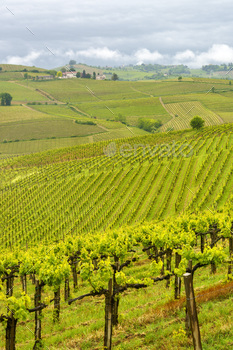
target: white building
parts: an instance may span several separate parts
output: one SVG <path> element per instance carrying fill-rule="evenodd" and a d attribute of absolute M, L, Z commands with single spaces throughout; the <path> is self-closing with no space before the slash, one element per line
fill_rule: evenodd
<path fill-rule="evenodd" d="M 72 72 L 71 71 L 69 72 L 64 72 L 62 78 L 66 79 L 71 78 L 76 78 L 77 71 L 76 73 L 76 71 Z"/>

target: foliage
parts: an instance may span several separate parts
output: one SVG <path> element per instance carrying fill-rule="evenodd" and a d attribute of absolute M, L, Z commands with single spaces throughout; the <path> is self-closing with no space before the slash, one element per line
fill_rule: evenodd
<path fill-rule="evenodd" d="M 115 116 L 115 121 L 119 121 L 123 124 L 126 124 L 126 117 L 119 113 L 118 116 Z"/>
<path fill-rule="evenodd" d="M 193 129 L 197 129 L 197 130 L 201 129 L 204 125 L 205 121 L 201 118 L 198 116 L 194 117 L 191 121 L 190 124 Z"/>
<path fill-rule="evenodd" d="M 157 129 L 162 126 L 162 122 L 160 121 L 155 121 L 150 119 L 144 118 L 140 118 L 138 119 L 138 123 L 137 125 L 139 128 L 149 132 L 153 132 Z"/>
<path fill-rule="evenodd" d="M 9 93 L 4 93 L 0 94 L 1 101 L 1 105 L 4 106 L 10 106 L 11 104 L 11 102 L 13 98 Z"/>
<path fill-rule="evenodd" d="M 119 78 L 117 74 L 115 73 L 114 72 L 111 78 L 111 80 L 115 81 L 118 80 L 119 80 Z"/>
<path fill-rule="evenodd" d="M 76 65 L 77 62 L 74 60 L 70 60 L 69 63 L 69 65 Z"/>

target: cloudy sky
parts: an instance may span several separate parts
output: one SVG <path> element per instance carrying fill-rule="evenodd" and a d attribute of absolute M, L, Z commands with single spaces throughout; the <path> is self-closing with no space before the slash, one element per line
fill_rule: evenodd
<path fill-rule="evenodd" d="M 2 0 L 0 4 L 1 17 L 0 22 L 0 63 L 33 65 L 48 68 L 56 67 L 68 63 L 70 59 L 74 59 L 78 62 L 101 66 L 110 65 L 114 66 L 132 63 L 186 64 L 191 67 L 200 67 L 205 64 L 212 64 L 233 62 L 233 0 L 175 0 L 119 0 L 115 1 L 111 0 L 65 0 Z"/>

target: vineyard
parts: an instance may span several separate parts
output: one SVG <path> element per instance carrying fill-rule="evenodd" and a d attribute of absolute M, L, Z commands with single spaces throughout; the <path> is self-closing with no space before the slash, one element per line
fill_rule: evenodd
<path fill-rule="evenodd" d="M 193 349 L 193 339 L 195 339 L 193 309 L 198 313 L 203 350 L 228 350 L 232 348 L 233 276 L 233 209 L 232 205 L 233 171 L 233 97 L 231 87 L 227 80 L 187 78 L 182 81 L 99 81 L 80 79 L 41 81 L 0 82 L 0 91 L 9 91 L 14 97 L 14 106 L 0 108 L 0 245 L 0 349 L 13 350 L 17 349 L 30 350 L 46 349 L 115 350 L 170 350 Z M 137 127 L 139 118 L 162 121 L 162 127 L 151 133 Z M 190 120 L 197 114 L 205 120 L 205 127 L 197 131 L 190 128 Z M 195 303 L 193 285 L 195 290 L 197 309 L 192 307 Z M 125 117 L 125 122 L 119 121 L 119 115 Z"/>
<path fill-rule="evenodd" d="M 1 189 L 1 237 L 1 245 L 7 247 L 18 245 L 25 245 L 27 241 L 35 243 L 44 239 L 60 239 L 68 234 L 105 230 L 167 217 L 188 209 L 204 208 L 208 206 L 219 208 L 225 203 L 231 194 L 233 165 L 232 163 L 233 147 L 232 124 L 213 128 L 207 129 L 188 140 L 173 141 L 170 134 L 170 143 L 164 144 L 164 139 L 160 136 L 160 144 L 156 142 L 156 138 L 147 136 L 132 138 L 117 143 L 113 142 L 108 142 L 93 144 L 93 155 L 100 155 L 90 158 L 92 150 L 89 146 L 80 146 L 77 150 L 71 149 L 70 154 L 54 153 L 59 162 L 52 165 L 53 152 L 48 154 L 48 165 L 26 166 L 12 170 L 8 169 L 24 162 L 41 162 L 40 158 L 46 161 L 46 155 L 39 155 L 38 161 L 35 156 L 20 158 L 14 161 L 6 159 L 2 166 Z M 60 161 L 66 157 L 70 161 Z"/>
<path fill-rule="evenodd" d="M 206 126 L 222 124 L 223 122 L 221 118 L 216 114 L 210 111 L 203 107 L 203 105 L 199 102 L 194 101 L 192 102 L 174 103 L 165 105 L 166 109 L 173 118 L 173 119 L 168 122 L 161 127 L 161 131 L 165 131 L 170 129 L 174 130 L 178 130 L 190 128 L 190 123 L 193 117 L 199 115 L 205 122 Z"/>
<path fill-rule="evenodd" d="M 207 211 L 198 212 L 149 224 L 123 228 L 98 234 L 69 236 L 58 242 L 50 243 L 12 252 L 1 252 L 1 322 L 6 322 L 5 339 L 7 349 L 13 348 L 17 343 L 17 348 L 30 349 L 48 348 L 53 349 L 75 348 L 86 349 L 101 348 L 132 349 L 134 345 L 144 349 L 161 349 L 161 339 L 141 332 L 137 333 L 132 329 L 133 338 L 130 346 L 126 347 L 124 330 L 127 330 L 127 322 L 121 319 L 121 307 L 131 309 L 129 315 L 124 315 L 134 329 L 135 325 L 132 319 L 133 304 L 134 295 L 147 296 L 140 308 L 144 308 L 144 313 L 153 312 L 155 325 L 158 320 L 159 311 L 166 307 L 166 297 L 177 301 L 180 308 L 183 304 L 182 277 L 188 265 L 192 276 L 202 276 L 196 272 L 205 268 L 204 275 L 209 275 L 206 269 L 210 269 L 212 284 L 214 276 L 215 287 L 206 291 L 202 289 L 200 296 L 204 295 L 204 300 L 209 300 L 208 294 L 219 295 L 223 289 L 227 296 L 233 289 L 233 283 L 218 284 L 218 270 L 232 278 L 233 267 L 232 256 L 233 252 L 232 221 L 232 198 L 220 213 Z M 192 349 L 189 339 L 185 336 L 184 317 L 181 311 L 176 317 L 177 328 L 173 326 L 173 336 L 169 338 L 169 343 L 165 341 L 166 350 L 178 345 L 187 349 Z M 232 327 L 228 339 L 223 348 L 218 339 L 215 349 L 227 349 L 231 341 Z M 53 333 L 48 337 L 44 337 L 44 325 Z M 87 336 L 85 326 L 89 326 L 89 332 L 96 334 L 91 337 Z M 204 338 L 207 346 L 210 340 L 207 333 Z M 73 320 L 68 318 L 70 312 L 73 316 Z M 4 342 L 4 331 L 0 339 Z M 176 333 L 181 333 L 182 337 L 176 337 Z M 120 343 L 125 345 L 119 346 L 119 334 L 121 339 Z M 228 313 L 228 323 L 232 319 Z M 68 319 L 73 325 L 69 328 Z M 125 305 L 126 299 L 131 305 Z M 99 321 L 93 323 L 93 317 Z M 68 340 L 73 336 L 74 340 Z"/>
<path fill-rule="evenodd" d="M 4 93 L 6 91 L 12 95 L 13 99 L 12 103 L 14 103 L 14 101 L 20 101 L 24 102 L 29 101 L 43 101 L 45 102 L 49 100 L 44 96 L 40 94 L 35 90 L 33 89 L 28 89 L 25 85 L 25 87 L 21 85 L 10 83 L 12 82 L 4 82 L 0 81 L 0 93 Z"/>
<path fill-rule="evenodd" d="M 227 80 L 191 79 L 187 78 L 180 82 L 174 80 L 166 81 L 146 81 L 142 82 L 122 81 L 100 81 L 77 79 L 45 81 L 38 82 L 30 80 L 0 81 L 0 92 L 8 91 L 13 97 L 13 108 L 1 108 L 0 119 L 4 136 L 10 134 L 10 138 L 2 138 L 0 144 L 0 155 L 7 156 L 25 154 L 83 144 L 115 139 L 127 138 L 146 134 L 148 132 L 138 128 L 139 118 L 146 118 L 152 121 L 160 121 L 164 125 L 157 131 L 181 130 L 190 128 L 191 116 L 200 115 L 205 121 L 205 126 L 233 122 L 232 112 L 233 100 L 231 86 Z M 69 119 L 84 122 L 93 122 L 102 128 L 101 133 L 97 127 L 95 133 L 85 131 L 77 133 L 68 132 L 60 133 L 61 130 L 68 128 L 59 127 L 56 133 L 54 126 L 40 125 L 46 133 L 40 132 L 35 136 L 35 131 L 38 125 L 37 120 L 44 118 L 58 119 L 58 118 Z M 23 136 L 17 137 L 17 127 L 12 124 L 13 133 L 3 123 L 10 121 L 25 121 L 35 121 L 30 124 L 20 125 L 19 133 Z M 49 127 L 55 131 L 50 140 L 46 131 Z M 124 124 L 118 120 L 119 116 L 124 117 Z M 4 141 L 13 141 L 13 143 L 1 143 Z"/>

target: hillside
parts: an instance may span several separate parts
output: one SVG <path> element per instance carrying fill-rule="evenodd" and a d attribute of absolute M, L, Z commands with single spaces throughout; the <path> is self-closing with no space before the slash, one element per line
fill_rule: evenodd
<path fill-rule="evenodd" d="M 17 155 L 90 143 L 121 138 L 125 138 L 149 134 L 148 130 L 138 129 L 139 121 L 141 117 L 152 125 L 160 121 L 163 126 L 154 132 L 165 132 L 190 128 L 190 121 L 193 116 L 198 115 L 204 119 L 206 126 L 232 122 L 233 91 L 227 80 L 191 79 L 180 82 L 176 80 L 166 81 L 134 82 L 95 81 L 91 79 L 74 79 L 44 81 L 23 80 L 19 81 L 0 81 L 0 92 L 8 92 L 13 96 L 12 107 L 1 108 L 2 116 L 1 122 L 4 130 L 0 140 L 0 149 L 1 157 L 8 157 L 12 155 Z M 60 124 L 69 125 L 69 132 L 63 130 Z M 79 123 L 79 128 L 84 130 L 76 132 L 78 126 L 74 123 Z M 97 125 L 92 131 L 90 124 Z M 53 120 L 61 120 L 55 125 Z M 36 133 L 37 125 L 41 131 Z M 20 128 L 15 127 L 15 121 Z M 30 119 L 34 121 L 34 126 L 31 122 Z M 7 131 L 12 126 L 11 131 Z M 5 124 L 10 122 L 14 124 Z"/>
<path fill-rule="evenodd" d="M 12 106 L 0 106 L 0 240 L 2 249 L 0 255 L 2 288 L 0 285 L 0 348 L 14 348 L 14 340 L 18 349 L 62 349 L 101 350 L 105 344 L 108 349 L 177 350 L 193 348 L 184 312 L 186 302 L 194 299 L 185 293 L 183 273 L 188 269 L 194 283 L 203 349 L 228 350 L 232 344 L 232 262 L 233 112 L 233 91 L 227 79 L 190 78 L 146 81 L 96 81 L 92 79 L 54 79 L 47 81 L 30 78 L 4 80 L 8 74 L 23 74 L 23 72 L 2 72 L 0 76 L 0 92 L 9 92 L 13 97 Z M 197 131 L 190 128 L 190 120 L 198 114 L 205 120 L 205 127 Z M 141 129 L 141 120 L 155 127 L 148 130 Z M 160 119 L 162 126 L 155 125 Z"/>
<path fill-rule="evenodd" d="M 27 70 L 25 71 L 40 70 L 38 71 L 42 72 L 47 70 L 43 68 L 40 68 L 33 66 L 18 65 L 10 64 L 0 64 L 0 67 L 2 67 L 2 72 L 20 72 Z"/>
<path fill-rule="evenodd" d="M 65 150 L 43 153 L 2 162 L 3 175 L 1 181 L 2 194 L 1 201 L 1 219 L 4 224 L 4 235 L 2 231 L 2 245 L 8 244 L 4 237 L 14 229 L 14 237 L 10 244 L 24 244 L 33 236 L 33 243 L 38 240 L 60 238 L 64 235 L 71 233 L 89 232 L 95 230 L 103 230 L 163 218 L 177 214 L 187 209 L 203 209 L 207 207 L 221 208 L 231 194 L 233 165 L 232 161 L 233 149 L 232 124 L 208 128 L 201 132 L 171 133 L 167 135 L 167 140 L 162 135 L 132 138 L 114 142 L 98 143 Z M 28 195 L 24 196 L 28 188 Z M 46 212 L 46 217 L 42 214 Z"/>

